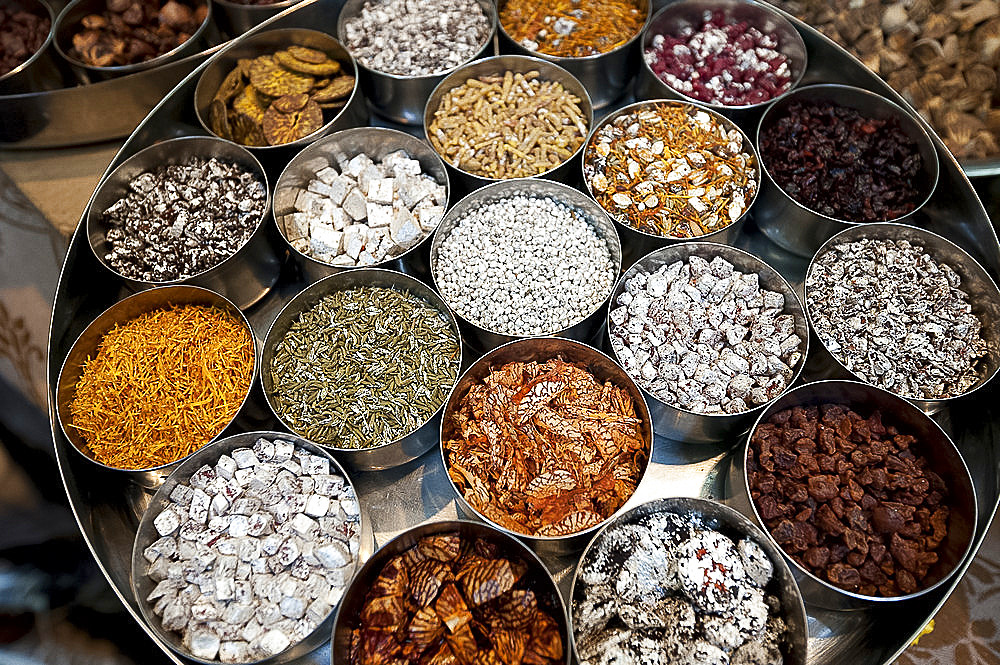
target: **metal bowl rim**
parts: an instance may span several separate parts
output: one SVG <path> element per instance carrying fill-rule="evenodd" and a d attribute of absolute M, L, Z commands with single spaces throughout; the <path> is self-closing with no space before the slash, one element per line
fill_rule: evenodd
<path fill-rule="evenodd" d="M 294 141 L 274 145 L 256 146 L 248 146 L 230 141 L 250 151 L 259 151 L 263 154 L 277 149 L 290 148 L 299 148 L 309 144 L 328 133 L 333 126 L 350 108 L 361 93 L 359 80 L 357 63 L 343 44 L 330 34 L 313 28 L 274 28 L 240 36 L 231 41 L 199 67 L 200 71 L 192 98 L 192 104 L 200 125 L 209 136 L 223 140 L 207 124 L 198 105 L 199 91 L 203 83 L 206 73 L 214 67 L 219 67 L 223 59 L 228 56 L 231 50 L 251 46 L 260 52 L 256 42 L 264 40 L 264 35 L 279 35 L 287 38 L 284 40 L 286 46 L 298 44 L 288 42 L 289 34 L 313 33 L 326 39 L 330 39 L 345 52 L 348 62 L 353 69 L 354 83 L 351 94 L 336 114 L 315 131 Z M 293 5 L 305 0 L 296 0 Z M 344 63 L 337 59 L 343 68 Z"/>
<path fill-rule="evenodd" d="M 105 66 L 104 67 L 87 64 L 71 56 L 63 50 L 59 42 L 55 37 L 59 29 L 68 18 L 68 14 L 79 5 L 94 0 L 71 0 L 59 13 L 52 25 L 52 44 L 59 55 L 65 60 L 73 65 L 90 71 L 108 74 L 128 74 L 147 70 L 165 64 L 177 56 L 179 51 L 185 47 L 190 42 L 202 36 L 212 18 L 213 12 L 213 0 L 203 0 L 207 8 L 206 16 L 195 31 L 185 40 L 172 49 L 149 60 L 125 65 Z M 197 5 L 191 9 L 197 11 Z"/>
<path fill-rule="evenodd" d="M 425 142 L 409 133 L 392 128 L 368 126 L 343 129 L 322 137 L 303 149 L 285 165 L 275 184 L 275 195 L 281 187 L 282 179 L 293 163 L 302 158 L 308 151 L 333 142 L 334 138 L 350 133 L 362 134 L 367 133 L 383 134 L 396 138 L 401 144 L 416 141 L 424 152 L 439 163 L 444 177 L 444 183 L 446 194 L 444 207 L 446 212 L 451 201 L 451 188 L 450 179 L 444 162 L 436 151 Z M 366 267 L 375 268 L 384 267 L 409 255 L 425 245 L 434 233 L 444 218 L 444 214 L 433 229 L 425 233 L 417 243 L 402 253 L 368 266 L 338 266 L 315 258 L 300 251 L 289 242 L 282 224 L 278 224 L 274 208 L 274 197 L 271 199 L 271 213 L 284 244 L 297 259 L 340 271 L 348 271 Z M 406 150 L 405 146 L 397 149 Z M 304 0 L 293 0 L 298 3 Z"/>
<path fill-rule="evenodd" d="M 839 232 L 823 243 L 810 260 L 807 267 L 803 281 L 804 309 L 808 322 L 809 328 L 815 332 L 812 309 L 809 304 L 808 278 L 816 262 L 836 244 L 843 242 L 842 236 L 859 232 L 859 228 L 870 229 L 887 228 L 894 231 L 904 230 L 931 238 L 958 251 L 968 263 L 963 265 L 963 271 L 968 268 L 980 270 L 987 279 L 985 286 L 992 289 L 997 296 L 998 303 L 1000 303 L 1000 289 L 989 273 L 977 260 L 957 244 L 940 235 L 926 229 L 911 225 L 891 222 L 878 222 L 852 226 Z M 962 399 L 971 395 L 990 383 L 1000 372 L 1000 365 L 992 372 L 967 391 L 947 397 L 931 398 L 901 395 L 875 384 L 863 381 L 858 375 L 843 364 L 838 354 L 833 353 L 820 335 L 816 333 L 817 338 L 824 349 L 842 369 L 850 374 L 856 382 L 872 386 L 909 402 L 916 401 L 936 405 L 944 405 L 954 400 Z M 957 269 L 946 263 L 957 273 Z M 864 239 L 856 238 L 852 242 Z M 926 243 L 922 243 L 927 251 Z"/>
<path fill-rule="evenodd" d="M 303 1 L 304 0 L 282 0 L 269 4 L 247 4 L 236 2 L 233 0 L 211 0 L 226 8 L 247 10 L 252 12 L 257 10 L 264 11 L 270 9 L 283 9 Z"/>
<path fill-rule="evenodd" d="M 701 240 L 693 240 L 664 246 L 639 258 L 622 275 L 616 283 L 611 295 L 618 291 L 619 285 L 623 285 L 626 279 L 637 274 L 639 263 L 669 250 L 675 252 L 678 248 L 691 249 L 696 245 L 709 246 L 718 252 L 722 247 L 724 252 L 733 252 L 747 256 L 753 261 L 773 272 L 780 279 L 779 284 L 784 287 L 781 295 L 793 298 L 793 303 L 797 304 L 807 331 L 810 327 L 809 319 L 804 305 L 783 274 L 761 258 L 750 252 L 731 245 Z M 636 383 L 644 393 L 661 404 L 686 414 L 712 419 L 751 415 L 764 409 L 791 391 L 803 372 L 808 355 L 810 340 L 808 334 L 803 341 L 804 345 L 801 358 L 797 364 L 798 368 L 794 372 L 785 389 L 775 398 L 744 411 L 733 413 L 700 413 L 666 402 L 655 395 L 641 384 Z M 608 313 L 606 322 L 609 338 L 612 325 L 610 312 L 615 303 L 609 301 Z M 611 348 L 616 363 L 635 381 L 621 363 L 613 344 Z M 685 259 L 680 260 L 689 261 L 691 254 Z"/>
<path fill-rule="evenodd" d="M 573 616 L 577 584 L 587 558 L 593 548 L 609 529 L 620 524 L 627 524 L 634 514 L 650 510 L 650 514 L 669 512 L 677 514 L 674 506 L 679 501 L 688 501 L 698 504 L 697 515 L 703 518 L 703 506 L 708 505 L 719 508 L 731 518 L 738 516 L 752 527 L 741 535 L 753 538 L 758 541 L 769 541 L 769 535 L 751 519 L 723 502 L 703 497 L 661 497 L 638 504 L 609 520 L 594 534 L 581 553 L 573 574 L 569 594 L 568 607 L 572 649 L 574 654 L 578 653 L 576 643 L 576 623 Z M 797 582 L 790 587 L 795 591 L 791 599 L 808 633 L 808 617 L 803 596 Z M 774 568 L 784 567 L 788 576 L 794 579 L 793 571 L 782 554 L 783 550 L 779 546 L 773 545 L 780 554 L 777 560 L 767 557 Z M 807 662 L 808 650 L 808 634 L 803 637 L 806 648 L 802 655 L 802 663 Z"/>
<path fill-rule="evenodd" d="M 582 154 L 594 129 L 594 106 L 590 95 L 583 83 L 574 75 L 558 64 L 538 57 L 513 54 L 502 54 L 471 61 L 453 70 L 435 86 L 429 95 L 424 107 L 423 118 L 423 131 L 425 140 L 446 164 L 464 176 L 480 183 L 479 188 L 490 184 L 525 179 L 546 179 L 559 169 L 563 167 Z M 586 107 L 588 134 L 584 136 L 580 145 L 570 156 L 546 171 L 523 178 L 493 178 L 471 173 L 452 164 L 439 153 L 430 140 L 429 129 L 431 121 L 438 108 L 431 109 L 431 101 L 444 86 L 448 78 L 458 75 L 463 68 L 475 66 L 484 63 L 497 61 L 502 59 L 516 59 L 521 64 L 540 63 L 545 67 L 555 67 L 564 78 L 572 81 L 580 87 L 581 106 Z M 531 70 L 531 66 L 520 69 L 504 68 L 513 73 L 524 73 Z M 555 81 L 562 84 L 563 80 L 547 77 L 540 72 L 538 79 Z M 454 83 L 449 90 L 459 87 L 462 83 Z M 572 94 L 577 94 L 566 90 Z"/>
<path fill-rule="evenodd" d="M 150 606 L 150 602 L 140 597 L 137 587 L 136 566 L 143 566 L 144 558 L 140 549 L 140 535 L 144 530 L 148 531 L 153 520 L 150 509 L 158 499 L 169 500 L 169 496 L 160 496 L 160 489 L 174 479 L 179 467 L 173 469 L 153 495 L 143 512 L 133 542 L 130 566 L 129 585 L 141 615 L 146 623 L 169 648 L 186 658 L 203 665 L 218 665 L 221 661 L 217 659 L 209 660 L 199 658 L 175 646 L 172 640 L 163 639 L 161 635 L 174 633 L 163 628 L 161 619 L 155 615 Z M 192 458 L 198 453 L 205 453 L 205 457 L 214 452 L 215 444 L 227 442 L 238 437 L 252 437 L 291 440 L 296 447 L 301 446 L 313 454 L 319 454 L 331 462 L 354 493 L 356 499 L 360 502 L 360 495 L 346 470 L 332 455 L 321 446 L 297 435 L 267 430 L 255 430 L 234 434 L 212 442 L 201 448 L 186 459 Z M 237 665 L 256 665 L 267 662 L 281 662 L 282 655 L 293 649 L 306 640 L 329 619 L 339 612 L 340 601 L 307 636 L 301 640 L 292 643 L 281 652 L 256 660 L 239 661 Z M 355 575 L 363 564 L 360 554 L 352 557 Z M 363 509 L 359 515 L 359 523 L 368 519 Z M 353 580 L 353 575 L 344 588 L 345 592 Z M 359 527 L 359 540 L 364 530 Z"/>
<path fill-rule="evenodd" d="M 89 456 L 75 444 L 69 434 L 63 412 L 59 405 L 59 399 L 54 399 L 54 408 L 61 431 L 73 450 L 91 463 L 104 470 L 132 474 L 159 471 L 178 465 L 217 441 L 239 416 L 249 400 L 260 369 L 259 357 L 261 348 L 252 327 L 243 311 L 222 294 L 204 287 L 188 284 L 172 284 L 153 287 L 128 296 L 116 302 L 97 315 L 81 332 L 74 341 L 61 364 L 55 385 L 57 390 L 61 384 L 63 375 L 67 368 L 67 362 L 81 339 L 97 321 L 131 299 L 147 294 L 153 291 L 180 288 L 198 290 L 222 299 L 227 304 L 237 313 L 250 336 L 254 355 L 253 368 L 249 385 L 239 407 L 230 420 L 205 444 L 183 457 L 157 466 L 139 469 L 118 468 L 107 465 Z M 164 308 L 159 306 L 149 311 Z"/>
<path fill-rule="evenodd" d="M 448 305 L 456 317 L 474 328 L 497 336 L 524 339 L 539 337 L 558 336 L 585 321 L 605 307 L 614 291 L 614 284 L 603 299 L 596 304 L 586 315 L 580 317 L 570 324 L 559 329 L 535 335 L 516 335 L 490 329 L 467 318 L 451 305 L 438 288 L 436 248 L 449 237 L 436 233 L 447 217 L 452 214 L 456 207 L 474 195 L 481 196 L 488 191 L 505 187 L 512 188 L 522 183 L 541 182 L 563 190 L 570 197 L 579 196 L 581 203 L 593 203 L 600 209 L 609 225 L 609 231 L 613 231 L 619 242 L 619 259 L 615 261 L 613 252 L 609 251 L 615 268 L 613 275 L 621 273 L 621 238 L 614 223 L 600 205 L 576 188 L 566 184 L 540 177 L 529 177 L 497 180 L 472 191 L 461 199 L 445 213 L 435 229 L 432 243 L 429 269 L 434 286 L 439 295 Z M 520 194 L 528 198 L 547 198 L 571 208 L 582 216 L 591 228 L 596 231 L 600 218 L 594 219 L 582 209 L 580 204 L 571 204 L 569 199 L 555 199 L 543 194 Z M 504 199 L 520 195 L 516 192 L 500 197 Z M 482 207 L 487 204 L 477 206 L 468 212 Z M 464 219 L 466 212 L 459 220 Z"/>
<path fill-rule="evenodd" d="M 650 23 L 653 12 L 652 8 L 655 0 L 645 0 L 646 10 L 645 20 L 636 33 L 625 42 L 607 51 L 586 56 L 556 56 L 531 50 L 532 56 L 526 57 L 537 57 L 558 64 L 584 62 L 596 60 L 603 56 L 610 55 L 626 49 L 633 45 L 644 34 Z M 528 51 L 531 51 L 523 46 L 512 38 L 499 20 L 499 4 L 506 4 L 507 0 L 501 0 L 497 5 L 497 13 L 498 17 L 497 28 L 511 42 Z"/>
<path fill-rule="evenodd" d="M 179 285 L 188 285 L 194 280 L 220 268 L 234 261 L 239 253 L 251 242 L 265 223 L 273 205 L 267 174 L 259 159 L 244 146 L 211 134 L 178 136 L 161 142 L 152 144 L 135 153 L 120 164 L 100 182 L 95 191 L 94 197 L 85 210 L 88 245 L 95 257 L 101 265 L 122 280 L 157 287 Z M 182 143 L 193 143 L 198 141 L 215 141 L 230 144 L 244 151 L 256 169 L 255 175 L 261 179 L 266 192 L 264 209 L 250 234 L 231 254 L 215 264 L 199 272 L 184 277 L 160 281 L 147 281 L 126 277 L 106 262 L 96 249 L 91 236 L 93 218 L 104 213 L 92 211 L 92 207 L 97 197 L 123 169 L 138 160 L 140 156 L 166 145 L 176 145 Z M 188 156 L 206 159 L 217 156 L 199 151 Z"/>
<path fill-rule="evenodd" d="M 554 341 L 571 346 L 576 346 L 605 358 L 619 371 L 621 382 L 634 386 L 638 395 L 643 398 L 636 407 L 639 417 L 649 425 L 650 437 L 647 446 L 647 459 L 632 494 L 615 512 L 592 527 L 560 536 L 544 536 L 515 532 L 493 521 L 469 503 L 455 485 L 448 472 L 450 467 L 444 448 L 444 428 L 448 411 L 443 412 L 439 432 L 439 443 L 437 447 L 449 484 L 456 496 L 464 505 L 468 506 L 477 517 L 491 527 L 498 530 L 511 537 L 529 542 L 546 543 L 562 543 L 586 535 L 592 534 L 601 529 L 628 510 L 626 506 L 646 477 L 652 460 L 655 434 L 651 417 L 640 386 L 636 384 L 616 359 L 586 343 L 571 339 L 553 336 L 541 336 L 513 340 L 491 350 L 475 361 L 464 371 L 456 382 L 444 404 L 446 408 L 451 402 L 459 383 L 476 368 L 480 366 L 487 358 L 508 347 L 544 340 Z"/>
<path fill-rule="evenodd" d="M 897 408 L 911 408 L 921 418 L 931 423 L 960 462 L 959 470 L 964 472 L 963 481 L 967 480 L 972 498 L 973 511 L 971 516 L 972 534 L 962 553 L 948 572 L 933 584 L 910 594 L 892 597 L 864 595 L 839 588 L 820 578 L 793 559 L 782 546 L 775 541 L 767 528 L 759 527 L 770 543 L 780 550 L 789 566 L 814 583 L 818 583 L 825 589 L 835 592 L 853 600 L 876 604 L 889 604 L 918 598 L 938 588 L 949 581 L 968 556 L 976 540 L 975 531 L 979 521 L 977 495 L 974 482 L 963 457 L 951 438 L 936 421 L 907 400 L 875 386 L 858 381 L 835 379 L 828 379 L 803 384 L 788 391 L 778 398 L 788 397 L 800 389 L 821 387 L 834 384 L 846 384 L 857 385 L 883 393 L 893 401 L 897 402 Z M 751 521 L 764 525 L 750 492 L 746 461 L 753 436 L 768 414 L 766 410 L 758 416 L 745 440 L 735 454 L 740 455 L 743 461 L 743 471 L 741 475 L 740 482 L 747 495 L 747 499 L 753 513 Z M 777 400 L 767 405 L 769 409 L 776 405 Z"/>
<path fill-rule="evenodd" d="M 344 26 L 347 20 L 345 11 L 340 11 L 336 26 L 337 39 L 355 59 L 357 66 L 372 74 L 400 81 L 414 81 L 429 80 L 446 76 L 471 63 L 477 61 L 477 55 L 490 45 L 498 28 L 498 15 L 495 3 L 491 1 L 484 3 L 473 0 L 483 9 L 490 27 L 489 31 L 485 39 L 479 43 L 470 58 L 455 66 L 434 73 L 412 76 L 390 73 L 375 69 L 362 62 L 354 56 L 353 52 L 346 46 L 346 42 L 343 38 Z M 362 7 L 367 3 L 357 3 Z M 354 13 L 350 18 L 359 15 Z M 346 2 L 342 5 L 346 8 Z"/>
<path fill-rule="evenodd" d="M 267 350 L 277 344 L 274 338 L 277 321 L 288 311 L 296 309 L 300 315 L 305 310 L 300 306 L 303 300 L 317 294 L 328 294 L 353 288 L 364 288 L 359 286 L 333 289 L 326 288 L 329 282 L 356 276 L 364 271 L 390 274 L 397 284 L 401 277 L 428 289 L 445 307 L 440 307 L 438 303 L 429 302 L 420 296 L 413 296 L 425 302 L 445 316 L 453 326 L 459 348 L 458 363 L 455 385 L 462 376 L 461 367 L 464 360 L 463 340 L 456 316 L 448 304 L 433 287 L 418 279 L 405 273 L 381 267 L 367 266 L 337 272 L 322 278 L 307 286 L 292 297 L 278 312 L 270 324 L 261 347 L 261 366 Z M 397 444 L 418 431 L 432 420 L 438 413 L 442 413 L 447 401 L 447 397 L 433 413 L 417 426 L 399 438 L 366 448 L 345 448 L 317 442 L 312 443 L 329 452 L 340 453 L 365 453 L 390 447 Z M 268 408 L 278 421 L 297 437 L 313 442 L 296 431 L 277 410 L 272 402 L 272 397 L 264 387 L 262 377 L 261 386 Z M 261 375 L 271 369 L 261 367 Z M 391 288 L 377 286 L 374 288 Z"/>
<path fill-rule="evenodd" d="M 730 6 L 741 5 L 750 6 L 774 19 L 791 33 L 795 45 L 802 48 L 801 70 L 797 76 L 790 80 L 788 88 L 777 95 L 766 100 L 752 104 L 730 105 L 698 100 L 671 86 L 665 82 L 654 72 L 644 57 L 654 36 L 652 26 L 663 16 L 667 15 L 671 10 L 690 4 L 685 0 L 664 4 L 649 21 L 649 29 L 645 30 L 641 46 L 643 58 L 641 66 L 660 84 L 667 87 L 672 92 L 683 98 L 686 102 L 703 105 L 715 111 L 747 111 L 760 109 L 785 97 L 798 88 L 808 68 L 808 55 L 804 40 L 801 35 L 788 19 L 769 5 L 755 0 L 738 0 L 728 3 L 724 11 Z M 791 58 L 779 48 L 778 51 L 787 57 L 790 62 Z"/>
<path fill-rule="evenodd" d="M 836 83 L 815 83 L 789 90 L 781 99 L 775 98 L 772 104 L 765 109 L 758 123 L 755 137 L 756 145 L 760 144 L 761 132 L 765 125 L 765 120 L 779 113 L 776 109 L 780 103 L 792 103 L 794 97 L 801 96 L 806 97 L 809 93 L 826 90 L 842 90 L 852 93 L 864 94 L 884 105 L 899 120 L 912 123 L 919 131 L 916 141 L 919 155 L 921 144 L 928 149 L 929 154 L 933 156 L 932 162 L 923 166 L 931 176 L 926 196 L 911 211 L 891 219 L 872 222 L 862 222 L 839 219 L 812 209 L 791 196 L 774 180 L 762 158 L 758 154 L 758 163 L 760 172 L 781 194 L 797 208 L 829 222 L 846 225 L 851 227 L 885 223 L 900 223 L 917 214 L 931 199 L 935 194 L 940 177 L 940 159 L 937 154 L 937 147 L 921 121 L 905 109 L 886 97 L 860 87 Z M 852 104 L 837 101 L 838 105 L 857 110 Z"/>
<path fill-rule="evenodd" d="M 699 102 L 692 102 L 668 99 L 652 99 L 633 102 L 610 113 L 595 125 L 584 143 L 581 161 L 581 172 L 587 194 L 599 205 L 614 222 L 647 238 L 657 241 L 679 242 L 709 240 L 713 237 L 728 231 L 748 215 L 757 199 L 762 188 L 763 170 L 756 146 L 744 130 L 734 122 L 715 110 Z M 609 212 L 597 200 L 585 171 L 587 167 L 587 154 L 600 128 L 612 122 L 620 116 L 638 110 L 643 106 L 663 105 L 686 106 L 705 111 L 728 128 L 737 130 L 743 138 L 743 149 L 753 157 L 755 166 L 756 186 L 754 194 L 747 203 L 746 208 L 739 218 L 712 232 L 698 236 L 677 236 L 654 234 L 644 231 L 625 221 L 618 219 Z"/>
<path fill-rule="evenodd" d="M 45 10 L 50 21 L 50 27 L 45 39 L 36 51 L 16 67 L 0 76 L 0 83 L 10 80 L 25 70 L 32 64 L 40 58 L 42 53 L 54 42 L 57 18 L 56 14 L 47 0 L 19 0 L 25 4 L 29 4 L 33 3 L 39 6 Z M 9 3 L 4 2 L 5 5 Z"/>

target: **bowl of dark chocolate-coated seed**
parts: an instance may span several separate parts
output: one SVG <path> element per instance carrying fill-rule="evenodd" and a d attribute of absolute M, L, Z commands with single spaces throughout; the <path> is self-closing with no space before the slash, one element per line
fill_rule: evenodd
<path fill-rule="evenodd" d="M 245 146 L 260 154 L 270 153 L 272 160 L 284 162 L 290 160 L 302 147 L 331 132 L 367 124 L 368 111 L 358 83 L 358 70 L 355 61 L 341 43 L 325 32 L 301 28 L 285 28 L 261 31 L 238 39 L 212 57 L 201 72 L 194 93 L 194 106 L 200 125 L 209 133 Z"/>
<path fill-rule="evenodd" d="M 621 267 L 621 248 L 615 227 L 593 200 L 572 187 L 547 180 L 530 178 L 495 182 L 468 195 L 448 211 L 436 231 L 430 249 L 430 267 L 435 286 L 458 318 L 466 341 L 482 353 L 518 338 L 551 335 L 586 341 L 596 337 L 603 322 L 602 311 Z"/>
<path fill-rule="evenodd" d="M 829 610 L 890 610 L 892 605 L 923 597 L 946 584 L 965 561 L 975 538 L 978 513 L 975 486 L 961 453 L 943 429 L 912 403 L 878 388 L 854 381 L 826 380 L 801 385 L 784 394 L 761 413 L 746 442 L 732 457 L 726 483 L 727 503 L 744 514 L 764 531 L 770 544 L 779 548 L 791 567 L 805 602 Z"/>
<path fill-rule="evenodd" d="M 688 242 L 665 247 L 646 255 L 624 273 L 612 293 L 608 315 L 607 328 L 614 357 L 643 389 L 649 403 L 656 434 L 685 443 L 735 445 L 765 405 L 777 398 L 798 379 L 808 354 L 809 336 L 805 312 L 791 285 L 774 268 L 752 254 L 730 246 L 706 242 Z"/>
<path fill-rule="evenodd" d="M 661 498 L 639 505 L 617 516 L 596 533 L 582 556 L 572 581 L 570 611 L 574 648 L 579 661 L 590 663 L 624 662 L 705 664 L 806 665 L 808 634 L 806 610 L 792 571 L 778 548 L 751 520 L 727 506 L 704 498 Z"/>
<path fill-rule="evenodd" d="M 428 277 L 429 238 L 444 215 L 450 192 L 448 175 L 442 160 L 426 143 L 411 135 L 392 129 L 368 127 L 344 130 L 321 139 L 299 153 L 287 166 L 277 181 L 274 198 L 274 214 L 278 228 L 308 280 L 314 281 L 333 273 L 358 267 L 383 267 Z"/>
<path fill-rule="evenodd" d="M 801 81 L 807 66 L 807 55 L 804 41 L 790 21 L 768 5 L 754 0 L 684 0 L 666 5 L 652 17 L 642 39 L 643 62 L 640 67 L 636 87 L 636 99 L 667 98 L 702 104 L 732 119 L 748 130 L 755 126 L 766 105 L 784 96 Z"/>
<path fill-rule="evenodd" d="M 580 155 L 593 122 L 593 108 L 588 91 L 577 78 L 557 64 L 534 57 L 515 55 L 502 55 L 483 59 L 464 66 L 445 77 L 431 94 L 423 114 L 424 132 L 427 140 L 447 164 L 455 186 L 467 193 L 493 182 L 515 178 L 538 177 L 574 184 L 578 176 Z M 506 127 L 504 132 L 495 130 L 496 125 Z"/>
<path fill-rule="evenodd" d="M 170 284 L 190 284 L 206 287 L 225 295 L 243 309 L 264 298 L 278 278 L 280 264 L 266 229 L 270 202 L 266 173 L 258 160 L 244 148 L 218 138 L 201 136 L 170 139 L 141 150 L 118 166 L 100 185 L 85 215 L 90 246 L 99 262 L 134 290 Z"/>
<path fill-rule="evenodd" d="M 405 0 L 346 0 L 341 8 L 337 24 L 337 37 L 357 60 L 364 93 L 374 111 L 387 119 L 407 125 L 421 125 L 426 100 L 443 78 L 463 65 L 492 53 L 492 42 L 496 29 L 496 10 L 492 0 L 439 0 L 435 2 L 409 2 Z"/>
<path fill-rule="evenodd" d="M 860 224 L 910 221 L 931 198 L 938 182 L 939 164 L 936 149 L 923 124 L 908 111 L 880 95 L 859 88 L 837 84 L 820 84 L 797 88 L 769 106 L 761 118 L 755 135 L 762 175 L 760 202 L 754 219 L 761 230 L 779 246 L 795 254 L 809 257 L 834 234 Z"/>
<path fill-rule="evenodd" d="M 655 3 L 651 0 L 581 0 L 568 4 L 555 0 L 504 0 L 498 3 L 499 21 L 498 33 L 502 52 L 537 57 L 559 65 L 581 81 L 587 90 L 595 108 L 604 108 L 621 98 L 631 83 L 640 63 L 639 43 Z"/>
<path fill-rule="evenodd" d="M 588 192 L 614 221 L 622 238 L 624 261 L 626 267 L 645 254 L 658 248 L 691 239 L 728 243 L 738 235 L 757 199 L 761 175 L 756 150 L 748 137 L 733 121 L 714 111 L 698 104 L 668 100 L 653 100 L 630 104 L 606 116 L 588 138 L 582 157 L 583 177 Z"/>
<path fill-rule="evenodd" d="M 330 454 L 307 440 L 285 433 L 263 431 L 240 433 L 213 443 L 178 466 L 156 491 L 142 515 L 131 555 L 131 587 L 147 627 L 165 644 L 183 657 L 202 664 L 279 665 L 302 657 L 329 640 L 335 612 L 353 576 L 375 549 L 372 525 L 348 474 Z"/>
<path fill-rule="evenodd" d="M 826 361 L 828 378 L 848 378 L 872 384 L 908 400 L 927 413 L 934 413 L 953 401 L 971 395 L 993 380 L 1000 368 L 1000 290 L 981 264 L 959 246 L 929 231 L 904 224 L 864 224 L 839 232 L 820 248 L 808 266 L 804 287 L 806 313 L 817 342 L 813 345 Z"/>
<path fill-rule="evenodd" d="M 458 323 L 445 301 L 428 285 L 403 273 L 379 268 L 361 268 L 335 273 L 305 288 L 279 312 L 264 341 L 261 364 L 263 393 L 271 410 L 286 428 L 326 448 L 348 467 L 364 470 L 383 469 L 403 464 L 423 454 L 436 444 L 441 414 L 446 397 L 457 380 L 462 360 L 462 344 Z"/>

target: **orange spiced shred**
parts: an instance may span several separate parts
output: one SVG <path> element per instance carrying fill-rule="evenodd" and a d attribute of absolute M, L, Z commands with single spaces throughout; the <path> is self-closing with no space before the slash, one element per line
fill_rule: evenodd
<path fill-rule="evenodd" d="M 531 50 L 557 57 L 585 57 L 608 52 L 626 43 L 641 31 L 646 19 L 646 4 L 640 0 L 509 0 L 500 6 L 499 19 L 502 27 L 514 41 Z"/>
<path fill-rule="evenodd" d="M 254 349 L 249 330 L 240 318 L 215 307 L 186 305 L 151 311 L 114 328 L 104 335 L 95 356 L 87 360 L 70 406 L 70 427 L 78 431 L 86 442 L 88 452 L 96 461 L 111 467 L 125 469 L 148 469 L 184 458 L 217 436 L 237 414 L 250 387 L 254 365 Z"/>
<path fill-rule="evenodd" d="M 610 517 L 633 494 L 647 462 L 649 450 L 644 441 L 633 402 L 625 389 L 606 383 L 602 384 L 589 372 L 559 359 L 541 363 L 510 363 L 490 373 L 483 382 L 472 387 L 460 402 L 459 407 L 445 425 L 443 440 L 449 476 L 467 501 L 484 516 L 513 532 L 535 536 L 562 536 L 587 529 Z"/>

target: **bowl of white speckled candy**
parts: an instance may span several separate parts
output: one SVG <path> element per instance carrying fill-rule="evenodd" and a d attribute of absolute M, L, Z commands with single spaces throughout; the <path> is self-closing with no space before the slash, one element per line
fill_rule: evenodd
<path fill-rule="evenodd" d="M 329 639 L 337 606 L 353 575 L 374 551 L 373 530 L 349 477 L 336 460 L 318 446 L 294 435 L 275 432 L 248 432 L 225 438 L 198 451 L 175 469 L 151 499 L 141 518 L 132 552 L 131 585 L 144 621 L 159 640 L 184 657 L 198 663 L 278 664 L 300 658 Z"/>
<path fill-rule="evenodd" d="M 573 579 L 571 595 L 571 636 L 580 665 L 634 658 L 635 662 L 710 665 L 804 665 L 807 661 L 807 620 L 804 604 L 791 571 L 775 545 L 749 519 L 725 505 L 701 498 L 665 498 L 642 504 L 622 514 L 598 531 L 584 552 Z"/>

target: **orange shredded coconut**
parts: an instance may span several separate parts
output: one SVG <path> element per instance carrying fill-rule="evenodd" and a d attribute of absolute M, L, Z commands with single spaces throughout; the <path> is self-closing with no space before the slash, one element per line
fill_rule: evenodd
<path fill-rule="evenodd" d="M 177 305 L 147 313 L 117 326 L 104 335 L 93 358 L 88 357 L 70 406 L 71 426 L 85 439 L 88 453 L 98 462 L 115 468 L 135 470 L 161 466 L 188 456 L 220 433 L 237 414 L 250 387 L 254 365 L 254 351 L 249 329 L 239 317 L 218 308 L 200 305 Z"/>

